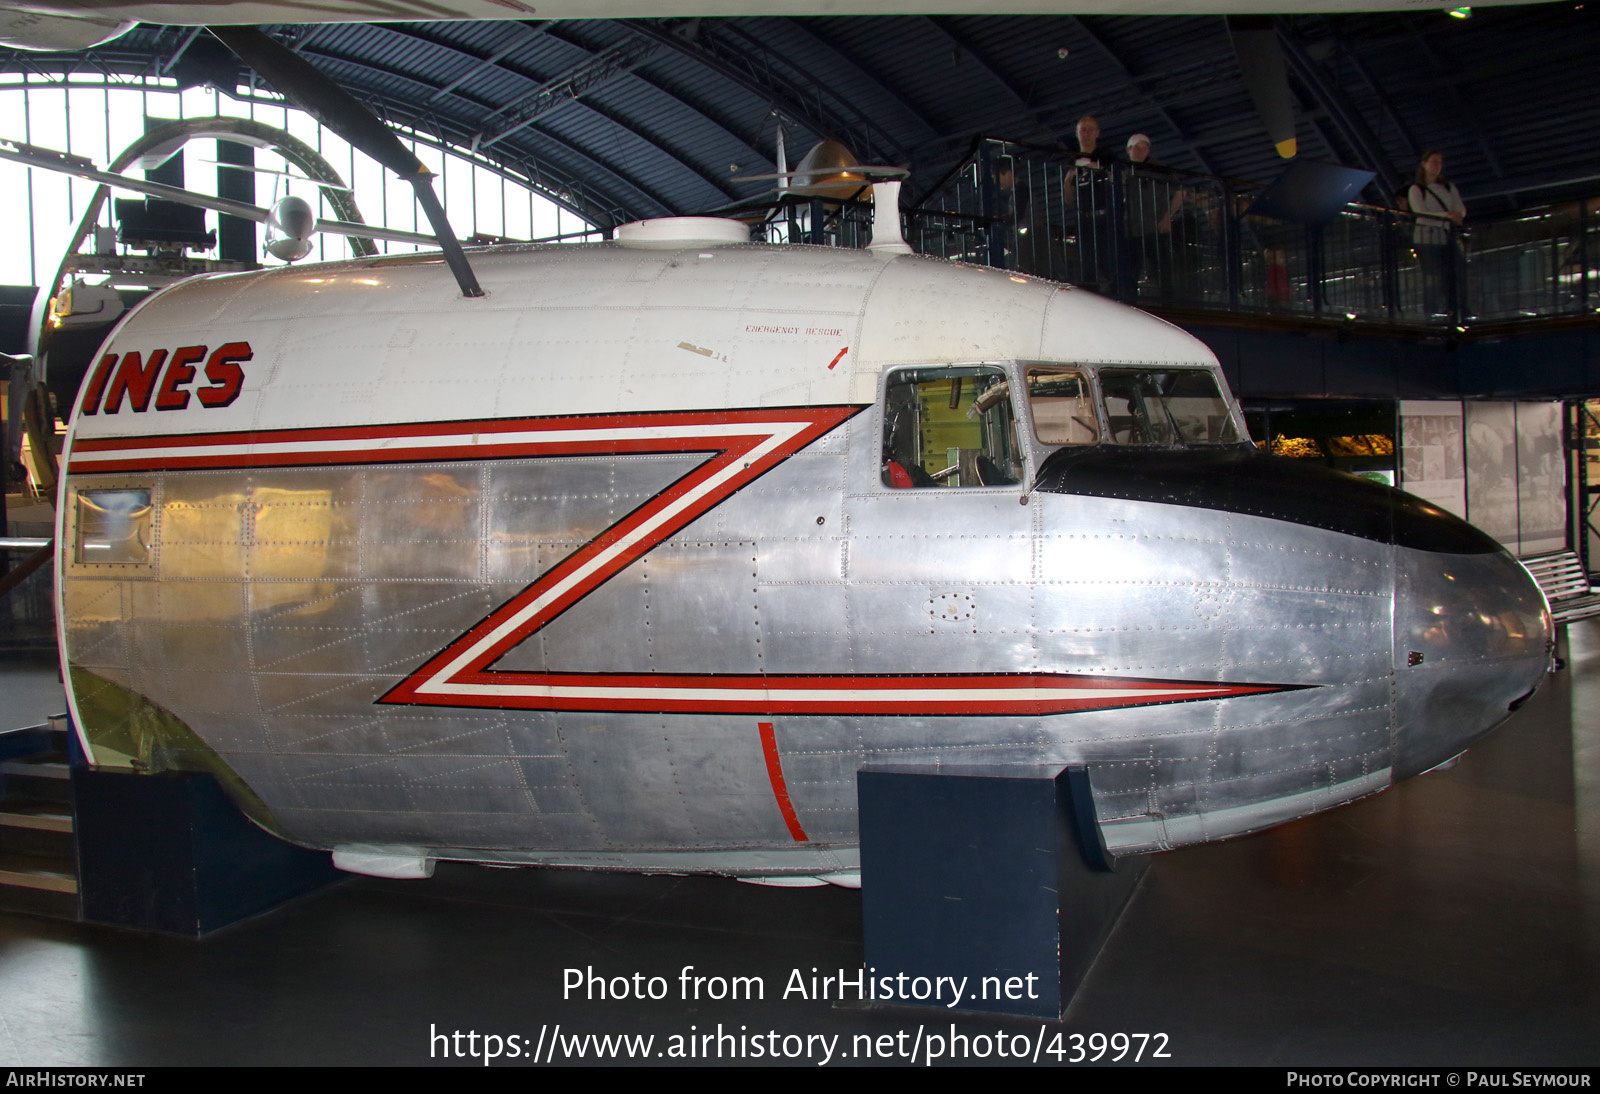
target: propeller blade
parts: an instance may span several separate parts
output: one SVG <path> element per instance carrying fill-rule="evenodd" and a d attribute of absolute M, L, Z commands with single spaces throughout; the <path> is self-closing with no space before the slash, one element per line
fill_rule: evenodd
<path fill-rule="evenodd" d="M 342 138 L 406 180 L 429 171 L 398 137 L 341 87 L 299 55 L 253 27 L 235 26 L 212 26 L 209 31 L 269 84 Z"/>
<path fill-rule="evenodd" d="M 126 190 L 265 223 L 268 216 L 267 210 L 242 202 L 196 194 L 181 188 L 98 170 L 82 159 L 0 138 L 0 145 L 12 145 L 11 150 L 0 146 L 0 158 Z"/>
<path fill-rule="evenodd" d="M 1287 79 L 1285 62 L 1276 29 L 1270 16 L 1229 15 L 1227 21 L 1235 52 L 1249 94 L 1280 157 L 1290 159 L 1296 155 L 1297 147 L 1294 107 Z"/>
<path fill-rule="evenodd" d="M 211 164 L 219 167 L 284 177 L 297 181 L 311 183 L 319 187 L 346 192 L 353 192 L 353 187 L 313 179 L 306 175 L 248 164 L 238 164 L 200 158 L 198 162 Z"/>
<path fill-rule="evenodd" d="M 781 171 L 773 173 L 741 176 L 730 178 L 731 182 L 754 181 L 768 181 L 808 176 L 825 177 L 859 175 L 860 180 L 849 180 L 867 182 L 902 180 L 909 177 L 910 171 L 906 168 L 882 165 L 851 165 L 831 168 L 812 168 Z"/>
<path fill-rule="evenodd" d="M 393 242 L 406 243 L 435 248 L 438 244 L 437 238 L 427 234 L 396 229 L 376 228 L 369 225 L 337 220 L 318 219 L 316 223 L 316 231 L 348 236 L 365 236 L 382 239 Z"/>

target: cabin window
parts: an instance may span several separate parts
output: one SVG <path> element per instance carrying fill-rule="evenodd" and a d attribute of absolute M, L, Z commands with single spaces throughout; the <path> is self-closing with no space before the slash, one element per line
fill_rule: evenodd
<path fill-rule="evenodd" d="M 1100 442 L 1100 429 L 1092 386 L 1086 374 L 1080 370 L 1042 367 L 1029 367 L 1026 371 L 1029 405 L 1035 438 L 1039 444 L 1054 446 L 1094 445 Z"/>
<path fill-rule="evenodd" d="M 81 564 L 144 564 L 150 561 L 153 522 L 149 488 L 124 488 L 99 490 L 81 490 L 76 494 L 75 511 L 74 562 Z"/>
<path fill-rule="evenodd" d="M 1106 409 L 1109 441 L 1116 444 L 1176 446 L 1230 445 L 1239 443 L 1239 434 L 1229 407 L 1209 369 L 1101 368 L 1099 376 Z"/>
<path fill-rule="evenodd" d="M 887 383 L 881 482 L 895 488 L 978 487 L 1012 485 L 1021 482 L 1023 469 L 1005 371 L 992 365 L 967 367 L 903 369 L 892 374 Z"/>

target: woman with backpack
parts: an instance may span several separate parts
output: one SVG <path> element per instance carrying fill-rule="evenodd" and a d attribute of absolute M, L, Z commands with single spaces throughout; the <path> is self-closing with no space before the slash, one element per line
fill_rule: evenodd
<path fill-rule="evenodd" d="M 1460 289 L 1463 280 L 1460 276 L 1461 252 L 1457 230 L 1464 221 L 1465 208 L 1457 188 L 1443 176 L 1443 156 L 1439 151 L 1427 151 L 1420 159 L 1414 182 L 1407 192 L 1409 209 L 1416 217 L 1413 239 L 1423 272 L 1425 313 L 1429 316 L 1449 315 L 1453 306 L 1464 313 Z"/>

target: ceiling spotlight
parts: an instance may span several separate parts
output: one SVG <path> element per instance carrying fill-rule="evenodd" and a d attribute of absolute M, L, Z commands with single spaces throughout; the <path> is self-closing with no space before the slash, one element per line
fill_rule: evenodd
<path fill-rule="evenodd" d="M 1064 60 L 1068 58 L 1069 54 L 1069 49 L 1065 47 L 1060 47 L 1057 51 L 1058 59 Z"/>
<path fill-rule="evenodd" d="M 728 168 L 729 172 L 732 173 L 736 172 L 740 169 L 740 165 L 737 163 L 729 163 Z"/>
<path fill-rule="evenodd" d="M 1458 8 L 1450 9 L 1448 13 L 1452 18 L 1463 19 L 1470 18 L 1473 10 L 1469 7 L 1460 7 Z"/>

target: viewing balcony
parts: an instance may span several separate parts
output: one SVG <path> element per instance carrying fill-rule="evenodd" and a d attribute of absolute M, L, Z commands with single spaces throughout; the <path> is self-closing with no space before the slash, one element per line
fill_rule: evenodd
<path fill-rule="evenodd" d="M 1446 221 L 1422 224 L 1405 208 L 1348 203 L 1317 224 L 1266 213 L 1271 196 L 1259 185 L 1158 166 L 1117 161 L 1104 167 L 1078 166 L 1074 152 L 982 138 L 965 161 L 914 206 L 902 208 L 904 236 L 915 251 L 1065 281 L 1155 311 L 1188 314 L 1210 323 L 1231 316 L 1261 325 L 1376 325 L 1400 332 L 1457 336 L 1541 320 L 1592 321 L 1600 308 L 1600 198 L 1546 204 L 1459 227 Z M 864 193 L 845 199 L 786 194 L 763 206 L 741 206 L 738 216 L 757 215 L 753 239 L 864 247 L 871 235 L 872 207 Z"/>

